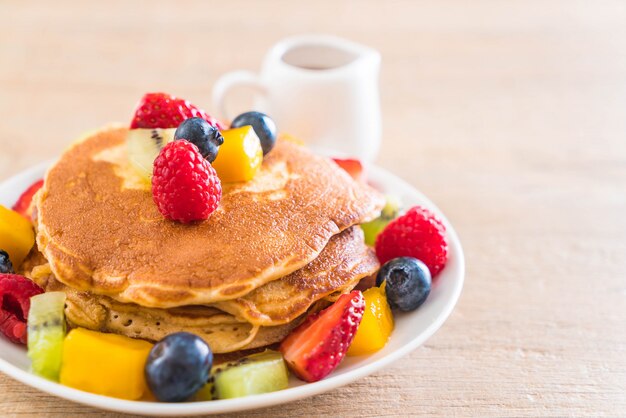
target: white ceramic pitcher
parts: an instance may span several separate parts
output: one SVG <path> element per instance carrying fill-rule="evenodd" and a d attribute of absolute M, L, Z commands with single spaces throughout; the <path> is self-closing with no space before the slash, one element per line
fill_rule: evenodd
<path fill-rule="evenodd" d="M 313 148 L 326 153 L 369 160 L 374 159 L 379 150 L 381 138 L 381 120 L 378 81 L 381 57 L 377 51 L 347 40 L 328 35 L 307 35 L 285 39 L 274 46 L 267 54 L 259 75 L 249 71 L 236 71 L 223 75 L 214 86 L 213 97 L 215 108 L 221 111 L 224 118 L 231 121 L 234 115 L 227 113 L 225 103 L 229 91 L 236 86 L 246 86 L 254 88 L 257 93 L 254 109 L 265 113 L 274 119 L 280 132 L 284 132 L 300 138 Z"/>

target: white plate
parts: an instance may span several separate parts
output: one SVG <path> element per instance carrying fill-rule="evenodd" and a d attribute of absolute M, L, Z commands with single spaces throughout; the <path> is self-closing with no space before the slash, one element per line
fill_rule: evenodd
<path fill-rule="evenodd" d="M 396 327 L 388 343 L 384 349 L 370 356 L 347 357 L 331 375 L 322 381 L 306 384 L 292 377 L 288 389 L 272 393 L 228 400 L 171 404 L 151 402 L 128 401 L 87 393 L 52 382 L 29 373 L 29 362 L 24 348 L 11 343 L 0 336 L 0 371 L 23 383 L 48 393 L 73 401 L 99 408 L 128 413 L 167 416 L 194 415 L 233 412 L 276 405 L 316 395 L 350 383 L 375 372 L 406 355 L 427 340 L 444 322 L 452 311 L 460 295 L 464 279 L 464 256 L 457 234 L 438 208 L 423 195 L 404 181 L 382 169 L 370 165 L 367 172 L 373 185 L 384 192 L 398 196 L 405 208 L 418 204 L 429 207 L 442 218 L 447 228 L 450 245 L 450 256 L 446 267 L 439 275 L 428 299 L 416 312 L 396 315 Z M 27 187 L 44 175 L 49 163 L 36 166 L 0 184 L 0 204 L 10 207 Z"/>

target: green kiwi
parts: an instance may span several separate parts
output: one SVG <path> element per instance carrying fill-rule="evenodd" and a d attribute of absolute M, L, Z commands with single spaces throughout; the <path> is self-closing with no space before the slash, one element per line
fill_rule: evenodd
<path fill-rule="evenodd" d="M 58 381 L 61 367 L 62 351 L 66 330 L 64 311 L 66 295 L 62 292 L 51 292 L 38 295 L 32 297 L 27 321 L 28 327 L 28 356 L 31 360 L 31 370 L 36 374 L 54 381 Z"/>
<path fill-rule="evenodd" d="M 155 129 L 132 129 L 128 131 L 127 138 L 127 143 L 129 160 L 133 166 L 137 169 L 138 173 L 147 180 L 151 179 L 153 171 L 153 164 L 161 149 L 168 143 L 174 139 L 175 128 L 167 129 L 153 128 Z"/>
<path fill-rule="evenodd" d="M 394 196 L 388 195 L 386 197 L 386 204 L 382 211 L 381 216 L 367 223 L 361 224 L 365 238 L 365 243 L 370 246 L 374 246 L 377 237 L 380 232 L 382 232 L 389 223 L 398 216 L 399 208 L 400 204 L 398 199 Z"/>
<path fill-rule="evenodd" d="M 195 400 L 227 399 L 271 392 L 288 388 L 288 371 L 281 353 L 269 350 L 259 353 L 250 355 L 236 361 L 213 366 L 209 383 L 195 395 Z"/>

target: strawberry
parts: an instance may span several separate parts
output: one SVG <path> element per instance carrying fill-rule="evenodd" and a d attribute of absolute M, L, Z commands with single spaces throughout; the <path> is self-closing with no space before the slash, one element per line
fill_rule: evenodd
<path fill-rule="evenodd" d="M 187 101 L 165 93 L 146 93 L 138 104 L 131 122 L 130 129 L 137 129 L 142 128 L 149 129 L 162 128 L 160 129 L 177 128 L 183 120 L 195 117 L 200 117 L 208 122 L 211 126 L 223 131 L 226 127 L 216 119 L 207 114 L 201 109 Z"/>
<path fill-rule="evenodd" d="M 15 204 L 12 209 L 30 220 L 32 214 L 31 207 L 31 203 L 34 195 L 43 185 L 43 180 L 40 180 L 33 184 L 23 193 Z"/>
<path fill-rule="evenodd" d="M 343 169 L 355 180 L 361 182 L 365 182 L 366 178 L 364 170 L 362 163 L 358 160 L 354 159 L 343 159 L 333 158 L 333 161 Z"/>
<path fill-rule="evenodd" d="M 321 380 L 333 371 L 344 357 L 355 335 L 364 313 L 365 303 L 363 295 L 360 291 L 354 291 L 341 296 L 333 305 L 318 313 L 310 316 L 299 326 L 281 343 L 280 348 L 287 364 L 295 375 L 304 381 L 313 382 Z"/>

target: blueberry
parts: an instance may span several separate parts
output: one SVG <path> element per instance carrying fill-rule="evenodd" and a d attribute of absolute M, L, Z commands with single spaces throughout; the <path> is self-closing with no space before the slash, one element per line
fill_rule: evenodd
<path fill-rule="evenodd" d="M 397 309 L 401 311 L 411 311 L 416 309 L 423 304 L 429 295 L 431 288 L 431 274 L 427 266 L 419 260 L 412 257 L 399 257 L 389 261 L 382 266 L 378 273 L 376 283 L 379 287 L 386 279 L 386 293 L 388 302 L 392 309 Z"/>
<path fill-rule="evenodd" d="M 216 159 L 219 148 L 223 143 L 224 139 L 218 129 L 212 126 L 206 121 L 198 116 L 184 120 L 175 131 L 174 138 L 176 140 L 184 139 L 196 145 L 205 159 L 212 163 Z"/>
<path fill-rule="evenodd" d="M 10 260 L 8 253 L 2 250 L 0 250 L 0 274 L 13 274 L 14 272 L 13 266 Z"/>
<path fill-rule="evenodd" d="M 209 346 L 199 337 L 190 333 L 180 332 L 169 335 L 156 344 L 150 352 L 145 368 L 146 379 L 151 390 L 158 400 L 168 402 L 181 402 L 192 396 L 206 384 L 208 380 L 213 361 L 213 355 Z"/>
<path fill-rule="evenodd" d="M 250 111 L 237 116 L 233 121 L 231 125 L 232 128 L 237 128 L 249 125 L 252 126 L 257 136 L 259 137 L 263 151 L 263 155 L 267 155 L 273 148 L 276 142 L 277 134 L 277 130 L 275 122 L 268 116 L 260 112 Z"/>

